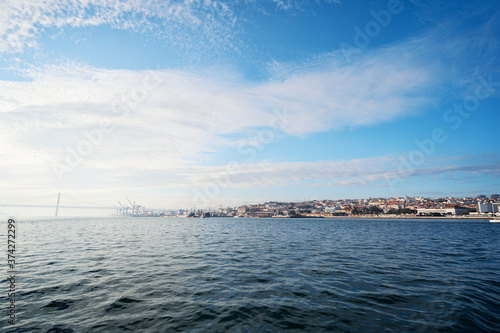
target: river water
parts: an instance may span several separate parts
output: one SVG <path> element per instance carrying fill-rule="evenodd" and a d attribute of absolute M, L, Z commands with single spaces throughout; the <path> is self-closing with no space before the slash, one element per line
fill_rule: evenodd
<path fill-rule="evenodd" d="M 500 224 L 479 221 L 312 219 L 244 219 L 220 218 L 198 219 L 159 218 L 59 218 L 17 221 L 16 326 L 8 324 L 7 278 L 2 279 L 2 314 L 0 330 L 6 332 L 403 332 L 500 332 Z M 6 228 L 2 228 L 1 239 L 7 249 Z"/>

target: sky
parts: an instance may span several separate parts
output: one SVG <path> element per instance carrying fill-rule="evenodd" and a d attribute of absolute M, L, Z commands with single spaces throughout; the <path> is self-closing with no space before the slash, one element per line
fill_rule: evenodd
<path fill-rule="evenodd" d="M 225 1 L 203 0 L 163 1 L 145 0 L 61 1 L 1 0 L 0 13 L 0 215 L 52 214 L 59 192 L 63 206 L 111 207 L 129 199 L 148 207 L 169 209 L 232 206 L 270 201 L 410 196 L 455 197 L 500 193 L 500 155 L 498 129 L 500 122 L 500 6 L 497 1 L 353 0 L 239 0 Z M 62 209 L 60 214 L 89 214 L 91 210 Z M 14 205 L 50 205 L 45 209 Z M 114 211 L 99 210 L 97 214 L 108 214 Z"/>

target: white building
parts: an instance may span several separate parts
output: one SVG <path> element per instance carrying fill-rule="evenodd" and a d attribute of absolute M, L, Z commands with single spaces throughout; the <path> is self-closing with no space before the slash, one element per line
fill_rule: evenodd
<path fill-rule="evenodd" d="M 468 209 L 464 208 L 461 208 L 455 207 L 453 208 L 417 208 L 417 214 L 420 215 L 429 215 L 427 216 L 436 215 L 457 215 L 465 213 L 468 213 Z"/>
<path fill-rule="evenodd" d="M 334 213 L 339 210 L 341 209 L 339 207 L 335 207 L 331 206 L 333 207 L 325 207 L 325 213 Z"/>
<path fill-rule="evenodd" d="M 478 202 L 478 206 L 477 211 L 479 214 L 492 213 L 493 213 L 493 208 L 492 204 L 488 203 L 484 203 Z"/>
<path fill-rule="evenodd" d="M 500 213 L 500 203 L 493 203 L 491 204 L 492 206 L 492 211 L 495 215 L 496 214 Z"/>

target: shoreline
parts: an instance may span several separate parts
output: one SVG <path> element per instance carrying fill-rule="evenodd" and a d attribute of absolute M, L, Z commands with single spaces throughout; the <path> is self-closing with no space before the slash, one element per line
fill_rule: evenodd
<path fill-rule="evenodd" d="M 314 218 L 337 219 L 427 219 L 450 220 L 490 220 L 495 218 L 493 217 L 467 217 L 453 216 L 449 217 L 441 216 L 310 216 L 288 217 L 281 216 L 279 217 L 270 217 L 273 218 Z M 245 218 L 260 218 L 258 217 L 242 217 Z"/>
<path fill-rule="evenodd" d="M 324 216 L 324 218 L 336 218 L 359 219 L 435 219 L 454 220 L 458 219 L 461 220 L 489 220 L 494 218 L 492 217 L 465 217 L 453 216 L 449 217 L 441 216 Z"/>

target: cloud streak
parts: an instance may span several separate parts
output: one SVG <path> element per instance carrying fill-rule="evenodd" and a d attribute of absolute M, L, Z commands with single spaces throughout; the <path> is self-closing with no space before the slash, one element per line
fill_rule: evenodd
<path fill-rule="evenodd" d="M 192 40 L 195 32 L 203 37 L 198 42 L 216 43 L 231 36 L 236 19 L 230 7 L 224 2 L 215 0 L 173 1 L 157 1 L 135 0 L 125 1 L 105 0 L 101 1 L 81 0 L 58 1 L 54 0 L 39 1 L 31 0 L 8 0 L 3 2 L 0 14 L 0 52 L 22 52 L 24 48 L 36 46 L 37 40 L 45 29 L 53 27 L 61 29 L 69 27 L 92 27 L 105 25 L 117 29 L 128 29 L 152 33 L 158 37 L 165 38 L 175 44 L 182 45 L 181 41 Z"/>
<path fill-rule="evenodd" d="M 25 82 L 0 81 L 0 121 L 13 130 L 4 134 L 3 141 L 9 143 L 4 154 L 11 154 L 20 150 L 38 152 L 50 160 L 60 161 L 64 158 L 69 146 L 74 145 L 89 131 L 98 128 L 103 121 L 114 125 L 114 130 L 85 162 L 112 169 L 116 165 L 148 169 L 160 169 L 174 165 L 200 163 L 207 157 L 202 154 L 236 147 L 242 142 L 228 137 L 232 134 L 239 136 L 263 128 L 273 127 L 286 135 L 299 137 L 317 132 L 373 125 L 414 114 L 434 100 L 430 89 L 438 80 L 439 71 L 434 67 L 426 67 L 410 58 L 400 56 L 398 46 L 351 65 L 337 65 L 334 58 L 303 71 L 297 71 L 287 77 L 268 82 L 250 83 L 228 78 L 235 75 L 225 73 L 208 75 L 178 70 L 161 70 L 141 71 L 100 69 L 73 63 L 67 63 L 24 71 L 31 81 Z M 273 123 L 276 110 L 287 114 L 287 123 Z M 144 85 L 156 83 L 154 89 L 143 89 Z M 156 156 L 146 165 L 142 162 L 149 156 Z M 106 163 L 99 162 L 99 158 L 106 158 Z"/>
<path fill-rule="evenodd" d="M 170 1 L 130 0 L 123 1 L 111 0 L 94 1 L 90 0 L 68 0 L 64 1 L 52 0 L 37 1 L 33 0 L 5 0 L 0 6 L 0 53 L 22 52 L 27 48 L 37 47 L 37 41 L 46 29 L 53 28 L 61 29 L 106 26 L 116 29 L 136 31 L 147 34 L 149 39 L 156 39 L 166 41 L 172 46 L 184 48 L 206 46 L 227 49 L 238 50 L 239 43 L 236 37 L 242 28 L 238 25 L 243 19 L 240 6 L 250 4 L 261 10 L 270 5 L 280 10 L 288 12 L 304 10 L 312 5 L 306 1 L 298 0 L 270 0 L 257 3 L 250 1 L 196 0 L 174 0 Z M 325 3 L 341 4 L 339 0 L 324 0 Z"/>
<path fill-rule="evenodd" d="M 26 72 L 33 80 L 29 82 L 0 81 L 0 123 L 8 125 L 9 131 L 2 132 L 2 158 L 10 163 L 2 165 L 0 184 L 6 188 L 14 189 L 67 187 L 74 188 L 145 189 L 200 187 L 226 174 L 226 166 L 203 166 L 210 159 L 205 153 L 237 148 L 241 141 L 230 136 L 270 126 L 276 108 L 286 111 L 288 123 L 276 129 L 285 135 L 300 136 L 327 130 L 370 125 L 409 115 L 410 111 L 429 102 L 433 96 L 422 95 L 435 79 L 429 70 L 396 63 L 386 56 L 346 67 L 330 66 L 329 71 L 315 69 L 294 74 L 282 80 L 250 84 L 239 81 L 227 81 L 225 75 L 207 77 L 183 71 L 165 70 L 139 71 L 101 69 L 69 63 Z M 398 159 L 388 156 L 355 160 L 281 163 L 267 162 L 241 163 L 229 173 L 231 188 L 251 188 L 300 184 L 310 186 L 385 186 L 384 182 L 397 176 Z M 98 128 L 103 121 L 113 125 L 113 129 L 80 165 L 64 177 L 64 184 L 58 184 L 51 166 L 55 163 L 64 163 L 69 153 L 86 134 Z M 414 177 L 449 172 L 473 172 L 475 166 L 453 168 L 449 166 L 415 170 Z M 152 85 L 152 89 L 140 90 L 146 85 Z M 477 167 L 478 173 L 488 171 Z M 491 172 L 498 175 L 498 170 L 493 168 Z M 402 84 L 411 78 L 409 85 Z"/>
<path fill-rule="evenodd" d="M 349 160 L 306 162 L 270 162 L 248 163 L 225 166 L 190 168 L 190 180 L 197 186 L 202 186 L 215 180 L 225 181 L 229 186 L 237 188 L 265 188 L 277 186 L 283 186 L 302 183 L 306 186 L 323 187 L 349 187 L 353 186 L 384 187 L 392 186 L 390 180 L 400 179 L 400 158 L 389 155 Z M 424 167 L 408 170 L 404 170 L 407 180 L 414 178 L 429 177 L 450 177 L 462 173 L 471 176 L 483 176 L 496 177 L 500 176 L 500 166 L 493 161 L 478 161 L 481 156 L 466 156 L 465 164 L 455 165 L 457 157 L 442 157 L 434 160 L 432 164 Z"/>
<path fill-rule="evenodd" d="M 491 40 L 450 35 L 454 29 L 444 27 L 439 35 L 434 32 L 374 50 L 367 50 L 347 64 L 339 52 L 321 55 L 298 63 L 271 63 L 269 80 L 254 82 L 242 80 L 240 74 L 226 70 L 198 71 L 164 69 L 146 70 L 106 69 L 70 62 L 20 69 L 27 81 L 0 81 L 0 124 L 9 130 L 0 132 L 2 147 L 0 156 L 6 163 L 0 165 L 0 185 L 7 189 L 21 191 L 63 188 L 158 189 L 169 187 L 182 188 L 201 186 L 226 173 L 226 166 L 205 166 L 214 163 L 210 154 L 236 150 L 250 136 L 262 129 L 271 129 L 280 136 L 304 137 L 315 133 L 359 128 L 419 115 L 440 101 L 450 83 L 459 80 L 468 62 L 457 61 L 471 45 L 486 43 L 488 47 L 494 44 Z M 187 45 L 194 38 L 207 43 L 236 47 L 238 16 L 235 5 L 221 1 L 195 1 L 154 2 L 140 0 L 120 2 L 110 0 L 97 3 L 90 1 L 55 2 L 7 1 L 0 13 L 0 52 L 20 52 L 36 45 L 38 39 L 47 28 L 109 26 L 113 28 L 152 32 L 155 37 Z M 229 173 L 233 188 L 250 188 L 299 184 L 309 186 L 385 186 L 387 180 L 397 177 L 399 161 L 391 155 L 346 161 L 289 162 L 259 161 L 241 163 Z M 104 124 L 111 124 L 113 128 L 83 161 L 59 183 L 53 169 L 53 163 L 65 164 L 68 155 L 88 135 Z M 442 164 L 418 169 L 409 177 L 423 177 L 457 173 L 498 175 L 498 168 L 491 163 L 480 163 L 456 166 L 446 159 Z M 300 9 L 304 1 L 273 1 L 274 5 L 283 10 Z M 285 114 L 287 122 L 273 122 L 277 112 Z"/>

